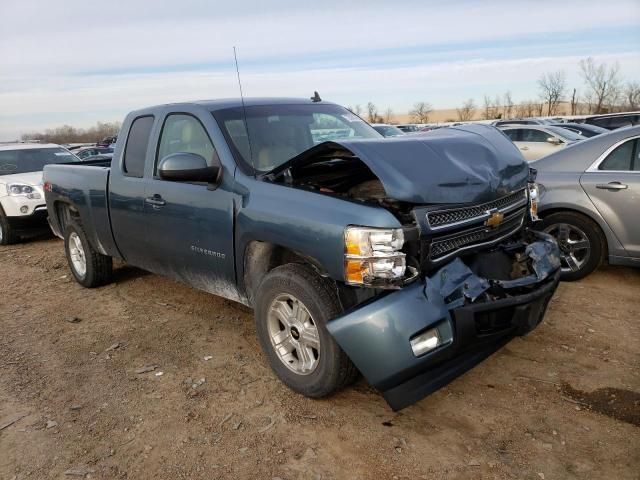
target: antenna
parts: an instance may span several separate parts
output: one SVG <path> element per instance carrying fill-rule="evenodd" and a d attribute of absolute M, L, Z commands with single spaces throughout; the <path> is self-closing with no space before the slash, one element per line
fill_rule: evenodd
<path fill-rule="evenodd" d="M 249 149 L 251 166 L 255 169 L 253 162 L 253 156 L 249 130 L 247 119 L 246 109 L 241 82 L 239 71 L 236 48 L 237 47 L 233 46 L 234 57 L 236 70 L 240 93 L 241 102 L 243 110 L 243 114 L 245 127 Z"/>

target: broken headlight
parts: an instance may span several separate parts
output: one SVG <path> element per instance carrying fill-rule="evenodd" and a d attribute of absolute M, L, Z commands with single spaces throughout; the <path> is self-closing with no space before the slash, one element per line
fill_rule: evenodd
<path fill-rule="evenodd" d="M 402 229 L 388 229 L 350 226 L 345 229 L 345 280 L 347 284 L 370 286 L 383 286 L 394 283 L 404 278 L 406 269 L 405 254 L 400 251 L 404 243 L 404 234 Z"/>
<path fill-rule="evenodd" d="M 529 211 L 532 222 L 533 221 L 538 221 L 539 219 L 538 214 L 537 216 L 538 210 L 538 206 L 540 195 L 539 187 L 537 183 L 532 182 L 528 184 Z"/>

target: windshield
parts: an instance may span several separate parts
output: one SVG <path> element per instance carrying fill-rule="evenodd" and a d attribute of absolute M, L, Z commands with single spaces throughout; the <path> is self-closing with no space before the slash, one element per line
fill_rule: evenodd
<path fill-rule="evenodd" d="M 24 148 L 26 149 L 4 150 L 0 150 L 0 175 L 8 175 L 42 171 L 45 165 L 78 161 L 78 158 L 63 148 Z"/>
<path fill-rule="evenodd" d="M 301 153 L 322 142 L 343 139 L 380 138 L 380 134 L 364 121 L 343 107 L 332 105 L 314 104 L 310 105 L 274 105 L 246 107 L 246 122 L 248 126 L 249 136 L 245 127 L 244 113 L 242 107 L 220 110 L 212 113 L 221 127 L 227 140 L 234 148 L 236 156 L 245 164 L 260 172 L 268 172 Z"/>
<path fill-rule="evenodd" d="M 567 129 L 559 127 L 549 126 L 548 130 L 565 139 L 569 141 L 574 141 L 583 140 L 586 138 L 579 134 Z"/>
<path fill-rule="evenodd" d="M 394 126 L 376 125 L 372 127 L 384 136 L 386 137 L 401 136 L 405 135 L 405 132 Z"/>

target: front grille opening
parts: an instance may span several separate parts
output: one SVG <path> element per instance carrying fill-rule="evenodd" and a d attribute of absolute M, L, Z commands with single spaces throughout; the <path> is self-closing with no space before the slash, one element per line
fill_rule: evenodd
<path fill-rule="evenodd" d="M 513 308 L 504 308 L 502 309 L 490 312 L 485 312 L 477 314 L 475 318 L 475 323 L 477 336 L 490 335 L 502 332 L 511 328 L 512 326 Z"/>

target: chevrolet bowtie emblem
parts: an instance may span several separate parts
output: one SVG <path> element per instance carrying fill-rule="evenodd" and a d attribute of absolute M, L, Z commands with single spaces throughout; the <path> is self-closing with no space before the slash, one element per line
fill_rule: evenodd
<path fill-rule="evenodd" d="M 485 225 L 494 228 L 498 227 L 502 222 L 504 218 L 504 214 L 499 212 L 493 212 L 489 218 L 485 221 Z"/>

